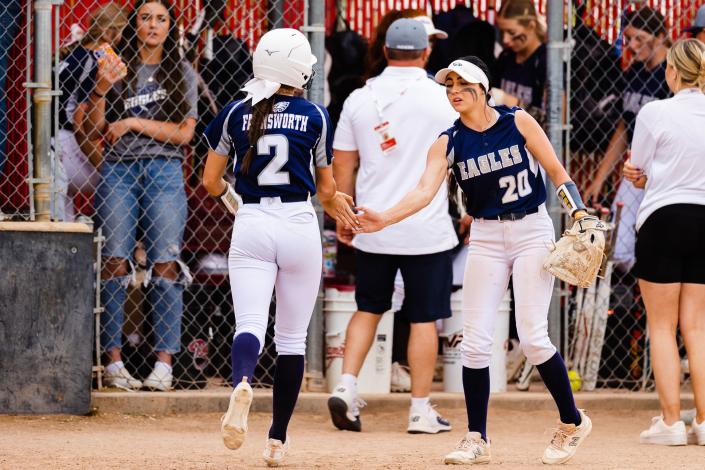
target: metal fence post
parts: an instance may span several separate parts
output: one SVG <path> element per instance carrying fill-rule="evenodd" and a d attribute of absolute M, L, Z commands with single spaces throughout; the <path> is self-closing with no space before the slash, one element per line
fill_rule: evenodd
<path fill-rule="evenodd" d="M 54 1 L 38 1 L 34 3 L 35 23 L 35 46 L 34 51 L 35 71 L 34 82 L 26 85 L 35 89 L 33 96 L 34 111 L 33 115 L 34 153 L 34 175 L 30 183 L 35 186 L 34 193 L 34 205 L 36 212 L 36 220 L 47 221 L 51 219 L 52 179 L 52 164 L 50 152 L 52 99 L 51 79 L 52 69 L 52 12 Z"/>
<path fill-rule="evenodd" d="M 563 160 L 563 135 L 564 65 L 564 49 L 567 45 L 564 41 L 564 0 L 549 0 L 547 6 L 548 39 L 547 56 L 547 83 L 548 89 L 547 112 L 547 119 L 549 130 L 549 138 L 558 158 Z M 550 305 L 548 321 L 549 335 L 553 344 L 560 347 L 561 341 L 561 287 L 560 282 L 556 281 Z M 562 225 L 562 219 L 561 206 L 557 199 L 553 185 L 547 178 L 547 198 L 546 205 L 556 230 L 556 238 L 560 236 Z"/>
<path fill-rule="evenodd" d="M 323 298 L 323 285 L 322 282 L 308 331 L 306 359 L 307 366 L 306 385 L 306 391 L 325 391 L 324 372 L 324 322 L 322 310 Z M 315 73 L 312 86 L 307 95 L 312 102 L 323 104 L 324 100 L 324 88 L 325 30 L 324 22 L 325 18 L 325 0 L 310 0 L 308 6 L 308 19 L 303 29 L 309 36 L 313 54 L 319 59 L 314 67 Z M 320 230 L 323 231 L 323 211 L 316 198 L 315 205 L 318 216 Z"/>

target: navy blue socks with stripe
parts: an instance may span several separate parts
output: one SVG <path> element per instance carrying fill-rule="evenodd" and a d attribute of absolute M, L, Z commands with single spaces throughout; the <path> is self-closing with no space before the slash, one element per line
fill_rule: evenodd
<path fill-rule="evenodd" d="M 260 345 L 259 341 L 252 333 L 243 333 L 236 336 L 233 341 L 231 349 L 232 381 L 234 386 L 241 382 L 243 377 L 247 377 L 249 382 L 251 382 L 258 360 Z"/>
<path fill-rule="evenodd" d="M 474 369 L 463 367 L 462 372 L 463 385 L 468 421 L 468 430 L 471 432 L 478 432 L 487 443 L 487 438 L 486 434 L 487 420 L 488 404 L 490 392 L 490 378 L 489 367 L 478 369 Z"/>
<path fill-rule="evenodd" d="M 548 361 L 536 366 L 545 384 L 552 396 L 558 408 L 561 422 L 565 424 L 574 424 L 577 426 L 581 424 L 581 419 L 580 414 L 575 404 L 572 390 L 570 386 L 570 382 L 565 364 L 559 352 L 556 352 Z"/>
<path fill-rule="evenodd" d="M 285 443 L 287 432 L 287 428 L 293 412 L 299 393 L 304 373 L 304 355 L 278 355 L 276 362 L 276 367 L 274 375 L 273 398 L 273 411 L 272 424 L 269 431 L 269 438 L 277 439 Z"/>

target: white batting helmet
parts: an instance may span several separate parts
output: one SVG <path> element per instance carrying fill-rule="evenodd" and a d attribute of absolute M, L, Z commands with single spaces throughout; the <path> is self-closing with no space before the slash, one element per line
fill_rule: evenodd
<path fill-rule="evenodd" d="M 296 29 L 286 28 L 272 30 L 263 35 L 256 47 L 253 57 L 253 71 L 255 77 L 298 88 L 304 88 L 310 81 L 313 74 L 312 66 L 318 61 L 312 53 L 310 45 L 305 35 Z"/>

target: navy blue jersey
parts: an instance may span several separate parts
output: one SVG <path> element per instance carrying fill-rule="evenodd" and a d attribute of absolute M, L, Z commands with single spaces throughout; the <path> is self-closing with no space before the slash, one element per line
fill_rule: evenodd
<path fill-rule="evenodd" d="M 625 74 L 626 85 L 624 91 L 622 99 L 622 117 L 625 123 L 628 134 L 628 141 L 631 142 L 638 112 L 646 104 L 652 101 L 664 99 L 670 97 L 670 92 L 665 78 L 666 60 L 652 70 L 648 70 L 643 62 L 636 62 L 632 64 Z"/>
<path fill-rule="evenodd" d="M 494 78 L 499 82 L 499 86 L 503 91 L 516 97 L 523 106 L 533 106 L 544 109 L 544 91 L 546 83 L 547 65 L 547 52 L 545 44 L 541 44 L 527 60 L 521 63 L 517 63 L 515 53 L 509 49 L 505 49 L 498 58 L 495 67 Z"/>
<path fill-rule="evenodd" d="M 254 197 L 277 197 L 295 195 L 315 194 L 316 190 L 313 167 L 328 167 L 332 161 L 333 130 L 327 111 L 323 108 L 301 97 L 276 95 L 273 111 L 265 120 L 265 132 L 258 142 L 249 142 L 248 133 L 251 117 L 250 101 L 235 101 L 226 106 L 207 127 L 204 134 L 210 148 L 220 154 L 235 157 L 235 190 L 240 195 Z M 257 151 L 246 174 L 241 173 L 241 164 L 251 143 Z"/>
<path fill-rule="evenodd" d="M 499 114 L 497 122 L 490 128 L 483 132 L 478 132 L 467 127 L 458 119 L 453 126 L 441 135 L 448 135 L 449 139 L 446 155 L 450 166 L 459 185 L 467 197 L 467 213 L 478 218 L 491 218 L 503 213 L 527 211 L 536 208 L 546 201 L 546 190 L 539 165 L 525 147 L 526 142 L 515 123 L 515 112 L 521 108 L 515 107 L 498 106 L 494 108 Z"/>
<path fill-rule="evenodd" d="M 72 124 L 73 114 L 78 103 L 82 102 L 84 98 L 90 91 L 83 88 L 89 86 L 94 82 L 97 71 L 97 65 L 92 53 L 93 52 L 79 45 L 72 50 L 59 64 L 59 81 L 62 94 L 59 98 L 59 124 L 60 128 L 65 128 Z"/>

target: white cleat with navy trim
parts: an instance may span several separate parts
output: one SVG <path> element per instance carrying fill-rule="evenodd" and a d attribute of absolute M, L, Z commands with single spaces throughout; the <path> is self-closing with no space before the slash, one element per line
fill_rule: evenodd
<path fill-rule="evenodd" d="M 422 410 L 411 408 L 409 416 L 409 422 L 407 432 L 411 434 L 437 434 L 435 433 L 450 431 L 452 428 L 449 422 L 438 413 L 432 405 L 428 404 L 425 409 L 420 409 Z"/>
<path fill-rule="evenodd" d="M 578 427 L 574 424 L 566 424 L 559 422 L 557 428 L 554 429 L 553 436 L 551 442 L 543 454 L 542 461 L 545 464 L 561 464 L 566 462 L 573 457 L 579 447 L 592 430 L 592 423 L 589 417 L 585 414 L 583 410 L 579 410 L 581 418 L 581 423 Z"/>

